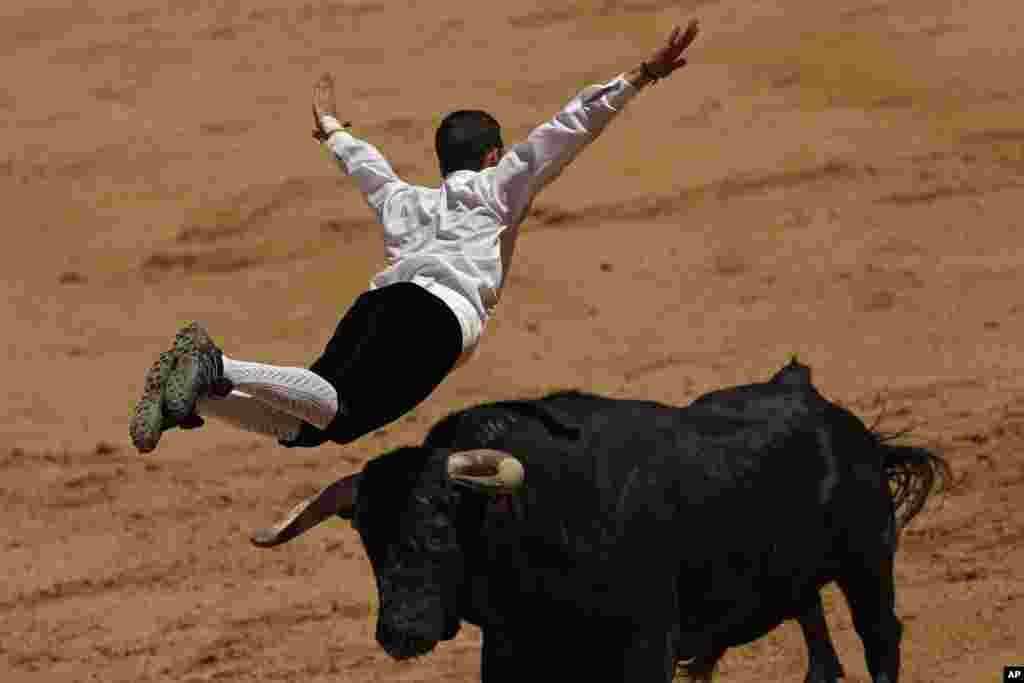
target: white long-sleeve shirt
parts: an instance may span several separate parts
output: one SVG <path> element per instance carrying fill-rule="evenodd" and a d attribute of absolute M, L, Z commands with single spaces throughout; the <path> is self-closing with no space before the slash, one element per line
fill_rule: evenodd
<path fill-rule="evenodd" d="M 606 84 L 584 88 L 552 119 L 535 128 L 524 141 L 508 149 L 496 165 L 478 172 L 462 170 L 451 173 L 439 188 L 418 187 L 401 180 L 377 148 L 341 129 L 331 134 L 326 144 L 344 171 L 355 178 L 383 226 L 388 265 L 370 283 L 371 290 L 398 282 L 411 282 L 421 285 L 445 301 L 458 317 L 463 333 L 463 353 L 457 365 L 462 365 L 475 352 L 484 328 L 497 303 L 509 266 L 516 232 L 537 194 L 561 173 L 586 145 L 596 139 L 616 113 L 636 94 L 637 89 L 620 76 Z M 332 118 L 330 128 L 340 127 Z"/>

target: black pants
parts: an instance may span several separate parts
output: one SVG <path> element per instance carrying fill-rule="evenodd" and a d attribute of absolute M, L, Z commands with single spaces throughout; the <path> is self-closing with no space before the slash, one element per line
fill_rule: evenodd
<path fill-rule="evenodd" d="M 345 444 L 396 420 L 427 398 L 453 368 L 462 352 L 462 330 L 457 318 L 445 302 L 417 284 L 402 282 L 366 292 L 359 296 L 338 325 L 323 354 L 309 369 L 327 380 L 338 392 L 340 411 L 324 431 L 304 422 L 297 439 L 281 444 L 290 447 L 315 447 L 327 441 Z"/>

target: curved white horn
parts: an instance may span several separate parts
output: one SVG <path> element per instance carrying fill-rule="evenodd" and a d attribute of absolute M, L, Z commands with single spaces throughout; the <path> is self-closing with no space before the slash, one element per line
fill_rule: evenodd
<path fill-rule="evenodd" d="M 490 449 L 476 449 L 452 453 L 448 459 L 448 475 L 453 481 L 477 489 L 495 492 L 509 492 L 521 486 L 524 480 L 524 468 L 516 457 L 506 452 Z"/>
<path fill-rule="evenodd" d="M 355 502 L 361 471 L 340 479 L 322 490 L 315 496 L 299 503 L 282 519 L 276 524 L 270 527 L 257 530 L 250 539 L 254 545 L 267 548 L 282 544 L 304 533 L 334 515 L 350 518 Z"/>

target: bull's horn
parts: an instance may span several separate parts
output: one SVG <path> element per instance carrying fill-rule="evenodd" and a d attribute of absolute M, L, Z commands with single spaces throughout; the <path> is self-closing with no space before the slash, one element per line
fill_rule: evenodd
<path fill-rule="evenodd" d="M 519 487 L 524 482 L 524 468 L 517 458 L 505 452 L 491 449 L 477 449 L 452 453 L 448 460 L 448 469 L 449 477 L 456 482 L 478 489 L 494 492 L 509 492 Z"/>
<path fill-rule="evenodd" d="M 360 473 L 355 473 L 339 480 L 328 486 L 315 496 L 299 503 L 280 521 L 271 527 L 257 530 L 251 538 L 252 543 L 260 547 L 274 547 L 290 540 L 304 533 L 334 515 L 350 517 L 354 506 Z"/>

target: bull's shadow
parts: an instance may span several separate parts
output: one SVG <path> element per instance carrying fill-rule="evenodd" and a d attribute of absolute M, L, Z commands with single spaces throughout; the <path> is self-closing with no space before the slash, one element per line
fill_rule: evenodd
<path fill-rule="evenodd" d="M 609 680 L 668 682 L 680 661 L 694 678 L 706 681 L 726 648 L 755 640 L 787 619 L 799 619 L 809 650 L 808 682 L 834 682 L 843 672 L 830 640 L 818 591 L 835 580 L 847 598 L 874 682 L 897 682 L 902 628 L 894 610 L 893 560 L 899 528 L 890 480 L 903 483 L 901 524 L 920 510 L 937 476 L 949 473 L 944 461 L 922 449 L 890 444 L 848 411 L 822 397 L 811 383 L 810 369 L 793 361 L 768 381 L 710 392 L 683 409 L 649 401 L 618 400 L 577 392 L 560 392 L 537 400 L 488 403 L 447 416 L 431 429 L 422 447 L 398 449 L 373 460 L 360 472 L 340 480 L 255 539 L 263 547 L 287 541 L 334 513 L 353 520 L 375 570 L 380 597 L 377 638 L 386 651 L 398 658 L 420 655 L 457 633 L 461 620 L 478 625 L 483 631 L 482 678 L 486 683 L 595 675 Z"/>

